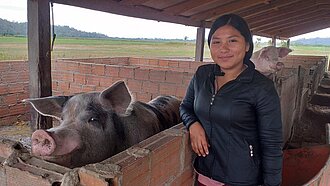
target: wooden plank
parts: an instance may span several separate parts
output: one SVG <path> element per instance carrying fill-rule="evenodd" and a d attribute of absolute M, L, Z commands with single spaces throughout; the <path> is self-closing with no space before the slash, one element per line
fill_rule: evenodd
<path fill-rule="evenodd" d="M 306 1 L 304 4 L 298 3 L 293 4 L 283 7 L 275 9 L 273 11 L 265 13 L 266 14 L 260 14 L 250 18 L 246 19 L 246 20 L 252 28 L 253 27 L 256 25 L 260 25 L 266 22 L 270 22 L 270 23 L 277 19 L 278 19 L 279 16 L 284 15 L 290 14 L 294 14 L 297 12 L 299 13 L 300 10 L 308 11 L 309 8 L 313 8 L 314 2 L 310 1 Z M 289 16 L 286 18 L 290 18 Z"/>
<path fill-rule="evenodd" d="M 314 21 L 311 23 L 302 23 L 301 25 L 293 27 L 294 28 L 288 28 L 277 30 L 272 32 L 268 32 L 271 34 L 275 34 L 280 35 L 283 37 L 289 38 L 295 36 L 318 30 L 329 28 L 330 28 L 330 17 L 326 18 L 324 18 L 320 20 L 316 21 Z"/>
<path fill-rule="evenodd" d="M 182 15 L 184 12 L 203 5 L 213 1 L 215 0 L 202 0 L 204 1 L 196 0 L 187 0 L 169 7 L 165 8 L 163 11 L 168 13 L 172 15 Z"/>
<path fill-rule="evenodd" d="M 28 51 L 29 73 L 29 86 L 30 98 L 36 98 L 48 96 L 52 95 L 51 68 L 50 35 L 50 19 L 49 2 L 45 0 L 28 0 L 27 4 L 28 20 Z M 43 129 L 52 127 L 51 118 L 47 117 L 43 117 L 33 110 L 31 110 L 31 127 L 34 129 Z"/>
<path fill-rule="evenodd" d="M 95 10 L 116 14 L 121 15 L 133 17 L 146 19 L 174 23 L 192 26 L 198 27 L 201 26 L 201 21 L 195 21 L 183 16 L 174 16 L 155 9 L 142 6 L 129 6 L 121 4 L 115 1 L 109 0 L 99 0 L 95 1 L 87 0 L 53 0 L 54 3 L 58 3 L 85 8 Z"/>
<path fill-rule="evenodd" d="M 203 61 L 204 48 L 205 38 L 205 29 L 204 27 L 201 27 L 197 28 L 196 44 L 195 51 L 195 61 Z"/>
<path fill-rule="evenodd" d="M 242 0 L 240 1 L 235 1 L 231 3 L 218 7 L 213 8 L 201 13 L 191 16 L 192 19 L 199 20 L 211 20 L 220 15 L 221 15 L 244 9 L 255 6 L 256 5 L 265 3 L 265 0 Z"/>

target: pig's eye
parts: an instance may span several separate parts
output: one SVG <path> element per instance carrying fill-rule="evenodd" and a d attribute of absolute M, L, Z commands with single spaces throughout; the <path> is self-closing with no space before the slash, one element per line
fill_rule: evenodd
<path fill-rule="evenodd" d="M 98 122 L 99 120 L 99 119 L 95 117 L 91 117 L 88 121 L 89 122 Z"/>

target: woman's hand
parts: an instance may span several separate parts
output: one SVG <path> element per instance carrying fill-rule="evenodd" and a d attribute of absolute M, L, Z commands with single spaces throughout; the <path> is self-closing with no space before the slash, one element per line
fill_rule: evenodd
<path fill-rule="evenodd" d="M 209 153 L 208 149 L 209 145 L 206 138 L 205 132 L 203 128 L 199 122 L 194 122 L 189 128 L 190 139 L 191 143 L 192 149 L 198 156 L 202 156 L 205 157 Z"/>

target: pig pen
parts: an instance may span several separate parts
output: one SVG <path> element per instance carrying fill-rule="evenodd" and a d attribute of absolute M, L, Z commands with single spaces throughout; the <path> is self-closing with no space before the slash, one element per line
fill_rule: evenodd
<path fill-rule="evenodd" d="M 74 169 L 70 169 L 30 156 L 27 149 L 19 143 L 9 140 L 2 140 L 0 144 L 0 181 L 4 186 L 19 185 L 71 185 L 77 184 L 86 185 L 194 185 L 194 176 L 191 164 L 193 157 L 192 152 L 189 146 L 188 134 L 181 123 L 172 128 L 155 135 L 136 145 L 104 161 Z M 117 58 L 71 59 L 57 60 L 52 63 L 53 89 L 53 95 L 68 95 L 81 92 L 94 91 L 100 91 L 109 86 L 117 80 L 125 80 L 132 94 L 137 100 L 148 101 L 159 95 L 174 95 L 180 98 L 184 96 L 188 84 L 196 68 L 205 63 L 180 60 L 158 59 L 149 59 L 125 57 Z M 300 59 L 284 62 L 287 67 L 277 74 L 274 79 L 281 101 L 284 139 L 287 143 L 292 137 L 291 130 L 301 117 L 311 98 L 319 84 L 325 67 L 326 58 L 319 56 L 315 62 L 306 62 L 304 55 Z M 322 177 L 325 169 L 319 169 L 313 178 Z M 283 151 L 285 156 L 293 157 L 292 149 Z M 292 63 L 298 63 L 293 66 L 288 66 Z M 330 163 L 324 163 L 325 168 Z M 287 179 L 295 179 L 290 177 L 283 177 Z M 288 173 L 284 169 L 284 176 Z"/>

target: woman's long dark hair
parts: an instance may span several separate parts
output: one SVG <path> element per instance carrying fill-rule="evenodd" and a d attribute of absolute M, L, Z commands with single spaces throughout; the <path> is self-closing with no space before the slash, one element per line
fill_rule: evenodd
<path fill-rule="evenodd" d="M 248 52 L 246 52 L 244 59 L 244 63 L 246 63 L 251 58 L 253 51 L 254 46 L 253 44 L 252 35 L 250 31 L 249 27 L 246 21 L 241 17 L 235 14 L 225 14 L 216 19 L 211 28 L 208 37 L 208 44 L 210 48 L 210 44 L 212 37 L 212 36 L 217 29 L 223 26 L 228 25 L 232 26 L 233 27 L 238 30 L 245 39 L 245 41 L 249 43 L 249 48 Z"/>

